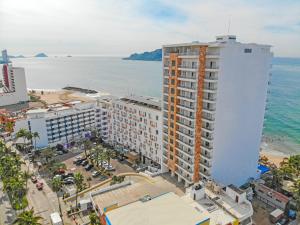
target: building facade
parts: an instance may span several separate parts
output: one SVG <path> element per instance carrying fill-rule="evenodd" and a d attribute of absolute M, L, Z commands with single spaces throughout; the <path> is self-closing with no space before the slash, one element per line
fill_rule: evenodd
<path fill-rule="evenodd" d="M 0 106 L 6 106 L 21 103 L 27 102 L 29 99 L 27 93 L 25 74 L 24 68 L 18 67 L 13 67 L 11 63 L 9 63 L 6 50 L 5 49 L 2 53 L 3 64 L 2 65 L 2 77 L 0 89 Z"/>
<path fill-rule="evenodd" d="M 25 117 L 16 121 L 15 127 L 16 125 L 15 132 L 22 128 L 24 128 L 31 132 L 39 132 L 39 137 L 36 142 L 38 148 L 43 148 L 49 146 L 54 146 L 58 144 L 70 143 L 70 142 L 78 139 L 83 137 L 92 130 L 96 128 L 96 102 L 90 102 L 84 103 L 77 101 L 79 102 L 71 102 L 67 104 L 59 104 L 51 105 L 46 109 L 36 109 L 28 110 Z"/>
<path fill-rule="evenodd" d="M 167 45 L 163 47 L 163 164 L 167 166 L 172 175 L 177 176 L 179 181 L 183 181 L 187 186 L 200 180 L 213 178 L 217 181 L 226 185 L 232 183 L 240 186 L 250 177 L 256 177 L 260 143 L 262 133 L 272 55 L 269 45 L 247 44 L 237 42 L 235 36 L 229 35 L 217 37 L 216 41 L 208 43 L 192 42 L 194 43 Z"/>
<path fill-rule="evenodd" d="M 153 98 L 137 96 L 130 96 L 118 99 L 113 101 L 111 115 L 111 130 L 109 143 L 125 151 L 132 151 L 139 154 L 142 163 L 151 164 L 151 163 L 161 165 L 162 152 L 161 147 L 162 127 L 161 102 Z"/>

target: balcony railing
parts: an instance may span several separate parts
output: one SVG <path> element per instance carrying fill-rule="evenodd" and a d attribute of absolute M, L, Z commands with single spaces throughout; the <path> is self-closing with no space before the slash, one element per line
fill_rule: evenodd
<path fill-rule="evenodd" d="M 196 65 L 189 65 L 181 64 L 177 67 L 187 69 L 198 69 L 198 66 Z"/>
<path fill-rule="evenodd" d="M 191 86 L 185 85 L 180 84 L 180 85 L 177 86 L 179 87 L 189 89 L 196 90 L 196 87 L 195 86 Z"/>

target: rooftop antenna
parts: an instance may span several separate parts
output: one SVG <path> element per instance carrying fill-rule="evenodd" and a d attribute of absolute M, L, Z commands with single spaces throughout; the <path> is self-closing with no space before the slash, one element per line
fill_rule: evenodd
<path fill-rule="evenodd" d="M 229 35 L 231 23 L 231 15 L 229 15 L 228 26 L 227 34 Z"/>

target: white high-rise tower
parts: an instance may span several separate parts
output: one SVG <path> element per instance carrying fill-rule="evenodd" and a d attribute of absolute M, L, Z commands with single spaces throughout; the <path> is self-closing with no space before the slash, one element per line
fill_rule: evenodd
<path fill-rule="evenodd" d="M 163 46 L 163 163 L 173 175 L 178 177 L 178 181 L 183 181 L 187 186 L 200 180 L 211 178 L 226 185 L 232 183 L 241 186 L 248 178 L 257 176 L 257 167 L 266 103 L 272 56 L 269 45 L 247 44 L 237 42 L 235 36 L 231 35 L 217 37 L 216 42 L 202 43 L 197 42 L 182 44 L 167 45 Z"/>

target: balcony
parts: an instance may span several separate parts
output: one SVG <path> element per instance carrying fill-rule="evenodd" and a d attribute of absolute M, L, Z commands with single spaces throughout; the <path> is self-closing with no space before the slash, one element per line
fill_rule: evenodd
<path fill-rule="evenodd" d="M 192 76 L 193 75 L 184 75 L 181 73 L 178 78 L 181 79 L 195 80 L 196 80 L 196 75 Z"/>
<path fill-rule="evenodd" d="M 192 169 L 187 167 L 188 166 L 184 166 L 182 163 L 178 163 L 177 166 L 184 170 L 186 172 L 190 174 L 194 173 L 193 172 L 193 170 Z"/>
<path fill-rule="evenodd" d="M 195 108 L 192 104 L 192 106 L 190 105 L 188 105 L 180 103 L 176 105 L 182 107 L 192 110 L 196 109 Z"/>
<path fill-rule="evenodd" d="M 206 145 L 202 143 L 201 145 L 201 149 L 208 150 L 206 151 L 211 152 L 213 148 L 212 146 Z"/>
<path fill-rule="evenodd" d="M 215 53 L 207 53 L 206 56 L 207 59 L 217 59 L 221 56 L 219 54 Z"/>
<path fill-rule="evenodd" d="M 183 179 L 189 181 L 187 182 L 192 182 L 192 178 L 191 177 L 184 174 L 181 170 L 177 170 L 176 172 L 178 176 L 182 177 Z"/>
<path fill-rule="evenodd" d="M 180 112 L 177 112 L 176 114 L 184 117 L 187 119 L 192 120 L 196 119 L 195 118 L 194 116 L 189 116 L 191 115 Z"/>
<path fill-rule="evenodd" d="M 211 104 L 210 105 L 208 104 L 204 104 L 203 106 L 203 110 L 206 110 L 210 112 L 214 112 L 216 110 L 216 106 Z"/>
<path fill-rule="evenodd" d="M 208 160 L 211 160 L 212 158 L 211 154 L 206 153 L 208 154 L 206 154 L 203 152 L 200 153 L 201 157 L 202 157 Z"/>
<path fill-rule="evenodd" d="M 191 124 L 187 124 L 179 120 L 178 119 L 177 123 L 189 129 L 193 129 L 194 128 L 194 124 L 193 123 Z"/>
<path fill-rule="evenodd" d="M 194 163 L 192 159 L 189 160 L 185 158 L 185 155 L 184 157 L 181 153 L 181 156 L 180 154 L 176 154 L 178 155 L 178 159 L 182 161 L 188 165 L 193 165 Z"/>
<path fill-rule="evenodd" d="M 177 67 L 181 70 L 195 71 L 199 68 L 198 67 L 197 65 L 190 65 L 182 64 Z"/>
<path fill-rule="evenodd" d="M 200 173 L 206 175 L 204 176 L 210 177 L 211 175 L 211 173 L 210 172 L 206 170 L 207 171 L 201 170 L 200 169 Z"/>
<path fill-rule="evenodd" d="M 216 91 L 217 89 L 217 85 L 213 83 L 209 82 L 205 82 L 203 86 L 204 91 L 205 90 L 212 91 Z"/>
<path fill-rule="evenodd" d="M 209 161 L 204 162 L 206 161 L 205 160 L 201 160 L 200 162 L 200 166 L 201 165 L 209 169 L 210 167 L 211 169 L 211 165 Z"/>
<path fill-rule="evenodd" d="M 184 150 L 182 147 L 181 149 L 178 145 L 177 149 L 180 153 L 181 151 L 182 153 L 187 155 L 188 156 L 193 156 L 194 155 L 193 151 Z"/>
<path fill-rule="evenodd" d="M 203 134 L 201 136 L 203 139 L 204 140 L 208 141 L 210 141 L 208 142 L 213 141 L 213 136 L 209 133 L 206 134 L 210 134 L 208 136 Z"/>

